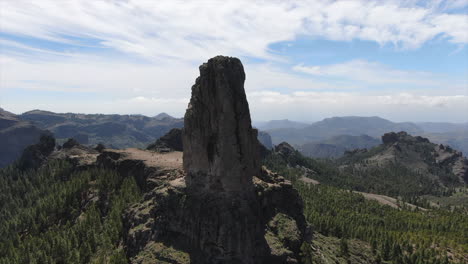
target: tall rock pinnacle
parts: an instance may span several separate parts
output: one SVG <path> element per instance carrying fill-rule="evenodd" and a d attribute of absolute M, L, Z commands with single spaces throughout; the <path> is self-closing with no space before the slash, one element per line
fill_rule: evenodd
<path fill-rule="evenodd" d="M 186 112 L 183 134 L 184 154 L 183 165 L 187 174 L 186 181 L 188 188 L 199 191 L 207 191 L 214 190 L 218 191 L 235 192 L 251 190 L 252 186 L 252 177 L 259 174 L 261 169 L 258 150 L 257 131 L 252 128 L 248 103 L 246 97 L 244 87 L 245 75 L 241 60 L 231 57 L 217 56 L 200 66 L 200 74 L 192 88 L 192 94 L 189 106 Z"/>
<path fill-rule="evenodd" d="M 303 212 L 303 205 L 299 195 L 290 182 L 260 166 L 260 144 L 257 139 L 257 131 L 252 128 L 249 109 L 244 89 L 245 73 L 239 58 L 217 56 L 200 66 L 200 74 L 192 88 L 192 95 L 185 117 L 184 128 L 182 132 L 183 148 L 183 165 L 185 172 L 179 174 L 178 170 L 164 175 L 170 177 L 169 182 L 163 184 L 164 178 L 154 181 L 156 185 L 149 195 L 145 195 L 146 202 L 140 207 L 129 210 L 125 218 L 129 229 L 126 244 L 129 249 L 129 257 L 139 264 L 139 255 L 164 256 L 163 262 L 180 263 L 177 259 L 169 259 L 165 246 L 170 246 L 170 250 L 180 250 L 176 256 L 190 255 L 190 263 L 199 264 L 270 264 L 299 263 L 302 241 L 308 241 L 310 234 Z M 142 230 L 142 219 L 146 221 Z M 154 248 L 155 242 L 160 246 Z"/>

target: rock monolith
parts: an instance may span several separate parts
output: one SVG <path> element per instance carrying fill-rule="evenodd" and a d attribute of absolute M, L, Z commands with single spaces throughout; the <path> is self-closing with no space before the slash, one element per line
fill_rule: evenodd
<path fill-rule="evenodd" d="M 260 158 L 256 130 L 252 128 L 248 103 L 246 97 L 244 88 L 245 74 L 242 64 L 239 59 L 230 57 L 217 56 L 200 66 L 200 74 L 192 88 L 192 96 L 186 113 L 183 133 L 184 155 L 183 165 L 187 174 L 186 181 L 189 188 L 198 191 L 216 191 L 235 192 L 248 191 L 252 189 L 252 176 L 260 174 Z"/>

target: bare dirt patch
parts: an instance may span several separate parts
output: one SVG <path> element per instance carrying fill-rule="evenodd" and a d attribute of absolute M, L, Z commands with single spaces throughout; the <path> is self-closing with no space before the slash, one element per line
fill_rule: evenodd
<path fill-rule="evenodd" d="M 171 169 L 182 169 L 183 152 L 174 151 L 174 152 L 161 153 L 150 151 L 133 148 L 129 148 L 122 150 L 112 150 L 112 151 L 120 153 L 124 155 L 128 159 L 141 160 L 149 167 L 157 167 Z"/>

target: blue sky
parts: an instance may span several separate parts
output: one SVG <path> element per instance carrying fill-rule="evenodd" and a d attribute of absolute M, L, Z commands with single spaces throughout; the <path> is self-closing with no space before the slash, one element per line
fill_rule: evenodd
<path fill-rule="evenodd" d="M 441 121 L 468 122 L 468 4 L 466 0 L 442 1 L 438 0 L 420 1 L 331 1 L 327 0 L 303 1 L 217 1 L 213 0 L 183 1 L 118 0 L 112 1 L 42 1 L 0 1 L 0 107 L 16 113 L 37 109 L 61 112 L 139 114 L 153 115 L 163 111 L 178 117 L 183 115 L 190 96 L 190 88 L 198 74 L 198 66 L 209 58 L 219 54 L 239 57 L 243 61 L 247 77 L 246 88 L 253 120 L 288 119 L 304 121 L 316 121 L 326 117 L 350 115 L 379 116 L 396 121 Z"/>

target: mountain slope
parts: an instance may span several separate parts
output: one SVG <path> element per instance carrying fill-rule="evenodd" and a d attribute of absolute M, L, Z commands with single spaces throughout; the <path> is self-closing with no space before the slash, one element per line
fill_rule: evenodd
<path fill-rule="evenodd" d="M 50 134 L 49 132 L 42 130 L 32 125 L 28 122 L 21 121 L 17 116 L 0 108 L 0 168 L 9 164 L 18 159 L 25 148 L 30 145 L 38 142 L 42 134 Z"/>

